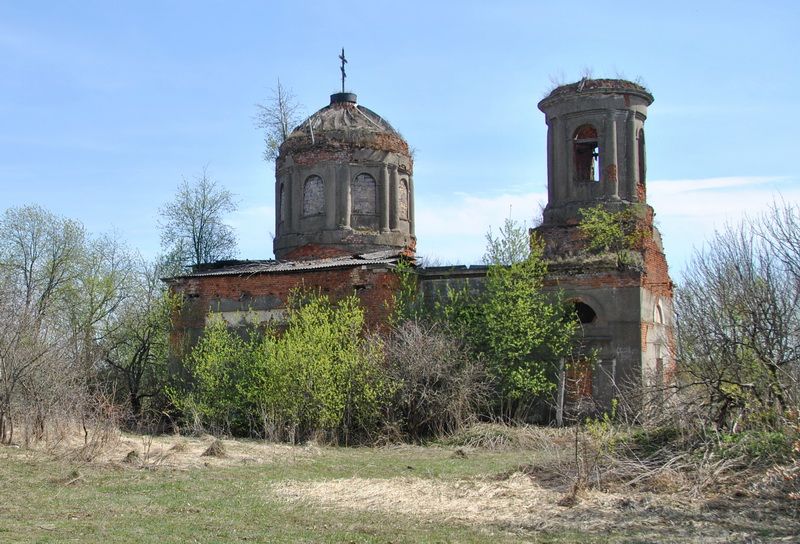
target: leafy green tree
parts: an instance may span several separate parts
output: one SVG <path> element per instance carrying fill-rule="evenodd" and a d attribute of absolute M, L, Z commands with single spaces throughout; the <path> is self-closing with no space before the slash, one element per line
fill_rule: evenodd
<path fill-rule="evenodd" d="M 64 289 L 77 276 L 78 262 L 84 250 L 86 237 L 83 226 L 76 221 L 60 217 L 35 204 L 7 209 L 0 220 L 0 269 L 6 280 L 6 285 L 25 307 L 41 317 L 54 307 Z"/>
<path fill-rule="evenodd" d="M 93 401 L 92 392 L 101 351 L 99 347 L 120 303 L 126 298 L 125 284 L 128 273 L 129 252 L 115 238 L 107 236 L 89 237 L 79 222 L 57 216 L 37 205 L 9 208 L 0 218 L 0 287 L 3 293 L 3 308 L 0 312 L 0 440 L 11 440 L 15 420 L 25 421 L 36 439 L 42 436 L 48 421 L 63 421 L 70 417 L 82 418 Z"/>
<path fill-rule="evenodd" d="M 255 352 L 252 344 L 258 344 L 258 338 L 244 338 L 228 328 L 224 320 L 213 320 L 206 327 L 200 340 L 190 353 L 185 362 L 190 374 L 190 382 L 187 386 L 167 389 L 170 399 L 186 414 L 190 414 L 199 419 L 214 431 L 226 433 L 234 432 L 239 433 L 246 432 L 248 425 L 248 416 L 251 410 L 246 401 L 247 393 L 242 390 L 258 377 L 251 374 L 254 369 L 253 356 Z"/>
<path fill-rule="evenodd" d="M 446 321 L 461 331 L 474 353 L 483 359 L 497 390 L 497 410 L 501 416 L 511 418 L 524 418 L 532 404 L 554 390 L 559 361 L 571 351 L 576 328 L 574 317 L 562 304 L 559 293 L 545 293 L 544 286 L 547 269 L 541 241 L 531 236 L 523 225 L 507 220 L 496 238 L 491 232 L 487 235 L 487 249 L 484 259 L 488 268 L 483 288 L 477 292 L 461 289 L 450 292 L 448 301 L 441 306 L 441 314 Z"/>
<path fill-rule="evenodd" d="M 400 260 L 393 271 L 398 279 L 398 287 L 392 295 L 389 318 L 390 326 L 397 327 L 408 321 L 414 322 L 427 321 L 432 317 L 430 309 L 426 305 L 419 288 L 418 278 L 414 267 L 408 261 Z"/>
<path fill-rule="evenodd" d="M 496 234 L 490 229 L 486 235 L 486 249 L 483 258 L 484 264 L 495 266 L 507 266 L 526 261 L 531 255 L 531 240 L 528 228 L 524 223 L 507 219 Z"/>
<path fill-rule="evenodd" d="M 141 262 L 132 267 L 130 281 L 126 287 L 127 296 L 115 312 L 114 319 L 105 327 L 102 345 L 103 361 L 107 368 L 106 379 L 110 382 L 120 402 L 130 408 L 130 423 L 136 425 L 144 422 L 146 412 L 150 408 L 156 410 L 164 401 L 159 402 L 168 379 L 167 366 L 171 317 L 180 304 L 180 299 L 176 295 L 171 295 L 160 280 L 161 268 L 157 265 Z"/>
<path fill-rule="evenodd" d="M 562 305 L 557 294 L 548 295 L 543 290 L 547 267 L 543 257 L 543 244 L 535 238 L 530 238 L 530 253 L 523 259 L 505 265 L 495 261 L 490 264 L 487 274 L 480 324 L 485 333 L 480 351 L 485 355 L 491 371 L 498 383 L 506 413 L 526 408 L 531 400 L 554 391 L 557 363 L 570 352 L 575 331 L 575 321 Z"/>

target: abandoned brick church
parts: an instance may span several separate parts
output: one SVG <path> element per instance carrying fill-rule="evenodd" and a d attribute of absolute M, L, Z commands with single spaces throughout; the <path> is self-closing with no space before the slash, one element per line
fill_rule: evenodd
<path fill-rule="evenodd" d="M 558 87 L 539 103 L 547 123 L 548 200 L 541 225 L 535 229 L 544 241 L 549 268 L 548 289 L 561 289 L 576 306 L 583 328 L 584 348 L 597 354 L 597 363 L 588 372 L 581 392 L 606 407 L 620 384 L 659 380 L 670 370 L 673 317 L 672 287 L 659 234 L 653 223 L 653 209 L 646 203 L 645 122 L 652 95 L 640 85 L 619 79 L 585 79 Z M 413 161 L 407 143 L 385 119 L 358 103 L 355 94 L 344 92 L 331 95 L 330 104 L 315 113 L 294 129 L 281 146 L 275 169 L 275 260 L 214 263 L 195 267 L 191 273 L 167 280 L 171 289 L 186 300 L 177 325 L 179 336 L 190 345 L 200 335 L 208 319 L 224 319 L 230 326 L 282 318 L 289 292 L 300 286 L 318 289 L 334 298 L 357 293 L 371 325 L 385 322 L 398 281 L 393 269 L 402 258 L 413 258 L 415 250 Z M 578 228 L 581 209 L 599 204 L 614 212 L 634 207 L 648 236 L 621 262 L 618 255 L 587 256 L 586 243 Z M 485 266 L 417 268 L 420 290 L 432 297 L 445 285 L 481 281 Z"/>

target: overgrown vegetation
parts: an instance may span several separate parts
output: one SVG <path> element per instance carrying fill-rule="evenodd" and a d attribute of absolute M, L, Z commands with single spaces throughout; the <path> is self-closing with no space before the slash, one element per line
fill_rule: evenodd
<path fill-rule="evenodd" d="M 636 249 L 648 235 L 641 225 L 641 219 L 640 214 L 644 212 L 636 206 L 628 206 L 618 211 L 610 211 L 603 203 L 595 206 L 580 209 L 581 218 L 579 229 L 585 238 L 588 250 L 592 252 L 618 252 Z"/>
<path fill-rule="evenodd" d="M 415 440 L 448 435 L 461 429 L 480 414 L 491 391 L 484 367 L 466 348 L 463 342 L 452 336 L 439 324 L 429 324 L 418 321 L 405 321 L 393 330 L 386 342 L 386 367 L 394 392 L 389 413 L 388 424 L 399 426 L 397 439 L 410 438 Z"/>
<path fill-rule="evenodd" d="M 399 285 L 390 330 L 380 335 L 365 330 L 362 311 L 354 298 L 333 302 L 317 294 L 295 293 L 287 321 L 279 334 L 273 327 L 230 330 L 222 320 L 212 322 L 184 364 L 190 373 L 190 385 L 172 390 L 171 399 L 193 425 L 196 421 L 215 432 L 256 435 L 295 443 L 313 437 L 345 443 L 375 440 L 423 440 L 452 433 L 479 417 L 494 417 L 521 422 L 553 396 L 559 361 L 571 350 L 576 326 L 574 318 L 555 297 L 542 291 L 546 270 L 540 242 L 531 239 L 525 227 L 508 220 L 497 236 L 489 233 L 486 261 L 489 265 L 483 288 L 451 290 L 445 299 L 431 305 L 421 300 L 412 267 L 401 263 L 397 270 Z"/>
<path fill-rule="evenodd" d="M 0 442 L 8 443 L 21 438 L 24 442 L 59 437 L 63 425 L 70 421 L 81 421 L 87 438 L 96 425 L 103 427 L 106 420 L 118 421 L 131 409 L 139 421 L 155 404 L 162 388 L 168 326 L 163 307 L 163 288 L 157 284 L 157 273 L 112 236 L 89 236 L 79 223 L 55 215 L 36 205 L 7 209 L 0 220 L 0 320 Z"/>
<path fill-rule="evenodd" d="M 506 263 L 490 250 L 487 254 L 488 268 L 483 290 L 476 294 L 465 290 L 454 292 L 444 311 L 453 328 L 462 331 L 474 352 L 484 359 L 496 388 L 494 408 L 496 414 L 510 421 L 524 421 L 536 402 L 555 391 L 559 361 L 571 351 L 576 330 L 575 319 L 555 294 L 543 293 L 543 284 L 547 269 L 542 256 L 543 244 L 525 234 L 524 238 L 530 240 L 528 256 Z M 516 237 L 515 226 L 507 223 L 503 235 Z"/>
<path fill-rule="evenodd" d="M 737 473 L 759 474 L 782 501 L 800 498 L 800 443 L 798 415 L 800 367 L 800 207 L 777 203 L 770 213 L 721 232 L 695 256 L 677 293 L 678 322 L 673 381 L 618 394 L 622 410 L 588 419 L 573 413 L 572 427 L 545 441 L 520 424 L 552 398 L 560 362 L 572 353 L 577 331 L 573 313 L 554 293 L 543 293 L 546 268 L 540 243 L 512 221 L 487 236 L 487 273 L 481 289 L 452 289 L 437 303 L 420 299 L 412 266 L 399 266 L 400 284 L 390 330 L 378 334 L 365 328 L 363 311 L 355 297 L 334 301 L 315 293 L 298 293 L 291 302 L 286 323 L 233 329 L 212 315 L 203 337 L 184 363 L 191 380 L 171 385 L 166 365 L 170 317 L 181 302 L 167 295 L 158 279 L 164 269 L 143 262 L 111 237 L 89 237 L 80 225 L 36 207 L 12 208 L 0 220 L 0 288 L 3 325 L 0 329 L 0 438 L 6 443 L 58 442 L 79 427 L 83 443 L 69 458 L 77 463 L 92 460 L 118 437 L 119 424 L 132 429 L 156 428 L 168 406 L 191 431 L 263 437 L 274 441 L 358 444 L 432 440 L 458 449 L 453 456 L 468 459 L 474 448 L 547 450 L 557 444 L 561 455 L 552 470 L 572 482 L 563 495 L 563 506 L 577 504 L 587 492 L 612 486 L 680 492 L 695 496 L 735 486 Z M 642 239 L 635 220 L 600 209 L 586 212 L 581 227 L 597 252 L 636 250 Z M 124 459 L 134 467 L 157 458 L 148 446 Z M 215 448 L 209 456 L 224 459 L 225 449 Z M 503 420 L 507 425 L 488 425 L 485 420 Z"/>
<path fill-rule="evenodd" d="M 187 386 L 171 389 L 170 398 L 183 412 L 197 416 L 211 431 L 243 435 L 254 434 L 270 439 L 296 443 L 313 437 L 347 443 L 366 440 L 376 432 L 380 423 L 380 411 L 393 389 L 381 366 L 379 344 L 368 343 L 364 335 L 364 315 L 355 296 L 333 303 L 322 295 L 296 292 L 290 302 L 287 322 L 280 334 L 271 326 L 264 329 L 254 326 L 239 331 L 231 330 L 223 320 L 213 321 L 185 362 L 191 378 Z"/>
<path fill-rule="evenodd" d="M 779 430 L 786 428 L 789 414 L 796 413 L 800 399 L 800 270 L 800 246 L 797 241 L 800 231 L 800 208 L 796 205 L 776 204 L 769 213 L 718 233 L 708 245 L 696 253 L 687 270 L 683 284 L 677 293 L 679 356 L 681 367 L 681 400 L 694 416 L 718 429 L 733 432 L 746 429 Z"/>
<path fill-rule="evenodd" d="M 470 351 L 485 364 L 492 386 L 487 415 L 510 421 L 521 422 L 536 416 L 535 410 L 551 400 L 556 387 L 559 362 L 570 353 L 574 345 L 577 324 L 573 313 L 562 301 L 558 292 L 547 293 L 543 290 L 547 269 L 541 241 L 531 236 L 524 225 L 508 219 L 496 235 L 490 231 L 487 235 L 487 249 L 483 261 L 489 266 L 481 289 L 450 288 L 445 298 L 429 307 L 421 306 L 421 302 L 405 303 L 401 307 L 412 309 L 415 318 L 441 323 L 452 335 L 463 338 Z"/>

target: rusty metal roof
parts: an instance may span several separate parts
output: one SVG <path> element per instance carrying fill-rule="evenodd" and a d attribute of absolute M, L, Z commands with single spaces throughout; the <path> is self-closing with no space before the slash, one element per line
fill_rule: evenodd
<path fill-rule="evenodd" d="M 319 259 L 292 261 L 263 260 L 245 261 L 226 261 L 201 265 L 190 273 L 164 279 L 167 281 L 184 278 L 194 278 L 212 276 L 245 275 L 292 272 L 354 267 L 358 266 L 393 265 L 397 263 L 403 255 L 395 249 L 348 256 Z"/>

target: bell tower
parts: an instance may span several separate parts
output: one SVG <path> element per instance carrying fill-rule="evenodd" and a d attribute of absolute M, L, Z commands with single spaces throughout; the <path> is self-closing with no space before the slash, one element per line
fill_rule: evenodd
<path fill-rule="evenodd" d="M 619 210 L 621 204 L 645 203 L 646 164 L 644 138 L 644 125 L 647 115 L 647 108 L 653 101 L 653 97 L 643 86 L 624 80 L 598 79 L 583 79 L 576 83 L 558 87 L 539 103 L 538 108 L 545 113 L 548 130 L 547 142 L 548 174 L 548 203 L 544 213 L 544 223 L 549 224 L 566 224 L 578 219 L 578 209 L 603 202 Z"/>
<path fill-rule="evenodd" d="M 583 350 L 589 363 L 580 371 L 588 374 L 580 377 L 581 390 L 572 392 L 579 397 L 590 396 L 600 408 L 607 408 L 612 400 L 629 388 L 665 382 L 673 371 L 673 324 L 672 287 L 660 235 L 653 223 L 654 211 L 646 202 L 646 163 L 644 125 L 653 97 L 648 90 L 636 83 L 618 79 L 585 79 L 556 88 L 538 104 L 547 124 L 548 201 L 543 214 L 543 223 L 535 230 L 545 244 L 545 256 L 549 262 L 549 286 L 560 289 L 574 305 L 583 329 Z M 638 236 L 626 246 L 596 250 L 579 226 L 585 209 L 599 207 L 612 214 L 622 213 L 634 223 Z"/>

